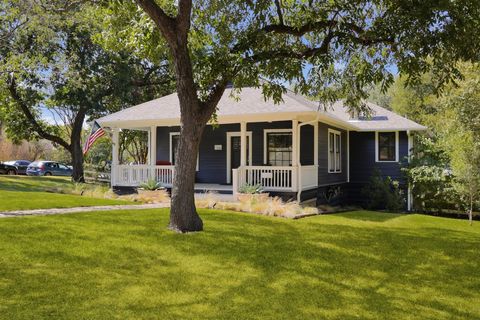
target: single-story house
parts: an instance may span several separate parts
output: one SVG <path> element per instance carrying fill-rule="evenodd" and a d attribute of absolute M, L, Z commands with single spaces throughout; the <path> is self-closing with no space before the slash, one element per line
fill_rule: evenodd
<path fill-rule="evenodd" d="M 412 145 L 411 131 L 425 130 L 425 127 L 372 103 L 368 103 L 373 113 L 367 118 L 352 114 L 344 104 L 340 101 L 326 108 L 304 97 L 289 91 L 283 96 L 283 101 L 278 104 L 264 98 L 261 89 L 247 86 L 238 93 L 231 88 L 227 89 L 218 105 L 216 125 L 207 125 L 202 137 L 197 162 L 196 191 L 212 190 L 224 193 L 233 193 L 244 184 L 261 184 L 264 190 L 274 194 L 301 200 L 316 198 L 321 202 L 327 189 L 334 187 L 343 189 L 343 200 L 349 202 L 361 202 L 361 190 L 376 168 L 382 175 L 402 180 L 400 163 L 408 158 Z M 173 182 L 176 148 L 179 134 L 180 112 L 177 94 L 171 94 L 106 116 L 97 120 L 102 127 L 111 130 L 113 140 L 112 173 L 111 183 L 113 187 L 135 187 L 147 180 L 153 178 L 169 187 Z M 121 129 L 145 130 L 149 132 L 149 160 L 147 164 L 131 165 L 118 163 L 118 136 Z"/>

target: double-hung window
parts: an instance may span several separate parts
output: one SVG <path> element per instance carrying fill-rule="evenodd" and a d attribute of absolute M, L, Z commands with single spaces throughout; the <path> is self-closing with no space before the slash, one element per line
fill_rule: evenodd
<path fill-rule="evenodd" d="M 398 132 L 376 132 L 376 162 L 398 162 Z"/>
<path fill-rule="evenodd" d="M 335 130 L 329 129 L 328 132 L 328 173 L 341 173 L 341 132 Z"/>
<path fill-rule="evenodd" d="M 292 134 L 291 130 L 273 131 L 270 132 L 266 130 L 265 134 L 266 154 L 266 161 L 268 165 L 275 166 L 292 166 Z"/>

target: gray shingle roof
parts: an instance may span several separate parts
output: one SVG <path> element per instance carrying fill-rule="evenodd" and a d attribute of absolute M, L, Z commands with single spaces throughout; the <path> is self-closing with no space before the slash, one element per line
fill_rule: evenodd
<path fill-rule="evenodd" d="M 276 104 L 270 99 L 265 101 L 261 88 L 242 88 L 241 93 L 235 93 L 230 88 L 226 90 L 218 105 L 217 113 L 219 122 L 224 118 L 239 116 L 253 116 L 283 113 L 288 114 L 310 114 L 315 115 L 320 108 L 320 114 L 324 117 L 342 123 L 352 129 L 361 131 L 382 130 L 424 130 L 425 127 L 378 106 L 374 104 L 368 103 L 373 112 L 374 117 L 370 120 L 352 120 L 347 108 L 340 100 L 325 111 L 316 103 L 290 91 L 283 95 L 283 102 Z M 96 121 L 105 126 L 115 126 L 115 123 L 159 121 L 179 121 L 180 113 L 178 98 L 176 93 L 140 104 L 103 117 Z"/>

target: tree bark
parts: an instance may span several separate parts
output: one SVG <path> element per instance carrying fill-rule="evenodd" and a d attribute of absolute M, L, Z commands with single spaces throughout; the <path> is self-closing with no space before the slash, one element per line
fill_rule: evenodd
<path fill-rule="evenodd" d="M 83 152 L 81 144 L 79 138 L 78 141 L 72 141 L 70 152 L 72 160 L 73 171 L 72 176 L 72 180 L 75 182 L 81 182 L 81 183 L 85 182 L 84 176 L 83 157 Z"/>
<path fill-rule="evenodd" d="M 196 211 L 194 196 L 195 173 L 200 140 L 205 127 L 224 91 L 226 84 L 225 79 L 215 87 L 208 101 L 201 103 L 198 97 L 193 75 L 192 64 L 188 48 L 188 34 L 190 27 L 190 18 L 192 6 L 192 0 L 178 0 L 178 13 L 176 17 L 170 17 L 162 10 L 154 0 L 135 0 L 152 19 L 156 24 L 166 40 L 174 62 L 177 92 L 179 101 L 181 118 L 179 143 L 177 150 L 173 185 L 169 228 L 178 232 L 203 231 L 203 223 Z"/>
<path fill-rule="evenodd" d="M 80 108 L 74 120 L 71 133 L 70 140 L 70 148 L 69 150 L 71 154 L 72 160 L 73 171 L 72 176 L 72 180 L 76 182 L 85 182 L 84 176 L 83 157 L 83 149 L 81 143 L 81 134 L 85 117 L 86 112 L 84 108 Z"/>
<path fill-rule="evenodd" d="M 203 230 L 203 223 L 196 210 L 194 198 L 194 190 L 197 158 L 200 141 L 205 125 L 196 121 L 190 117 L 189 121 L 183 122 L 181 127 L 178 147 L 176 153 L 175 173 L 173 184 L 171 206 L 169 229 L 183 233 Z"/>
<path fill-rule="evenodd" d="M 186 40 L 178 39 L 177 45 L 173 48 L 175 59 L 176 82 L 177 90 L 181 113 L 181 125 L 179 143 L 176 153 L 175 174 L 173 184 L 169 228 L 178 232 L 190 232 L 203 230 L 203 223 L 196 210 L 194 198 L 194 189 L 196 169 L 196 164 L 200 140 L 207 122 L 199 116 L 200 110 L 200 105 L 194 83 L 190 58 L 186 44 Z"/>
<path fill-rule="evenodd" d="M 471 227 L 473 220 L 473 197 L 471 193 L 470 197 L 470 201 L 469 216 L 469 223 Z"/>

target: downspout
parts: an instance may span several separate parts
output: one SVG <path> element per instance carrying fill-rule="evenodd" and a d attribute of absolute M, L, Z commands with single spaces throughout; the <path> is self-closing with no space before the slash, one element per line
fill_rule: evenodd
<path fill-rule="evenodd" d="M 305 125 L 313 124 L 319 121 L 320 117 L 320 114 L 317 109 L 317 114 L 315 119 L 307 122 L 299 123 L 297 126 L 297 133 L 298 131 L 297 138 L 297 155 L 294 156 L 298 157 L 297 159 L 298 169 L 297 178 L 298 182 L 297 184 L 298 188 L 297 195 L 297 202 L 300 203 L 301 197 L 302 188 L 301 173 L 300 149 L 301 133 L 301 127 Z M 315 136 L 314 139 L 315 141 Z"/>
<path fill-rule="evenodd" d="M 408 151 L 408 163 L 410 164 L 412 156 L 413 140 L 412 134 L 410 130 L 407 130 Z M 410 212 L 412 211 L 412 205 L 413 203 L 411 185 L 410 181 L 408 181 L 407 190 L 407 211 Z"/>

